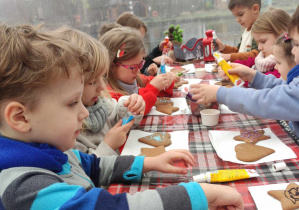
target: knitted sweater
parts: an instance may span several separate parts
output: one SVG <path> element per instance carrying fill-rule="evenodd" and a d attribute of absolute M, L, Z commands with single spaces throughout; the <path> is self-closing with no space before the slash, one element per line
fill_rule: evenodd
<path fill-rule="evenodd" d="M 256 57 L 258 54 L 259 53 L 257 44 L 253 38 L 252 37 L 252 42 L 250 47 L 251 51 L 245 52 L 239 52 L 239 49 L 241 45 L 242 41 L 242 36 L 240 40 L 240 42 L 237 47 L 233 47 L 233 46 L 226 45 L 224 50 L 220 53 L 227 54 L 231 54 L 231 56 L 230 61 L 232 62 L 238 60 L 247 60 L 247 58 L 252 57 Z M 245 29 L 244 33 L 249 31 L 245 31 L 248 29 Z"/>
<path fill-rule="evenodd" d="M 168 89 L 160 91 L 155 87 L 153 85 L 149 84 L 150 82 L 154 77 L 152 76 L 146 76 L 142 74 L 139 74 L 139 76 L 142 80 L 145 86 L 146 87 L 140 88 L 138 90 L 138 94 L 142 96 L 145 102 L 146 106 L 144 115 L 145 115 L 149 112 L 156 102 L 157 101 L 157 97 L 168 97 L 173 95 L 173 92 L 174 82 L 170 85 Z M 108 85 L 107 88 L 112 98 L 119 100 L 120 97 L 124 95 L 112 89 L 110 85 Z"/>
<path fill-rule="evenodd" d="M 274 69 L 275 64 L 274 65 L 273 61 L 274 56 L 272 55 L 268 56 L 267 58 L 263 58 L 260 52 L 259 55 L 256 57 L 250 57 L 246 60 L 237 60 L 233 62 L 235 63 L 239 63 L 254 69 L 259 71 L 267 75 L 271 74 L 275 76 L 276 78 L 280 78 L 280 74 L 277 69 Z M 274 61 L 275 63 L 275 59 Z"/>
<path fill-rule="evenodd" d="M 104 189 L 97 187 L 110 185 L 110 183 L 140 181 L 142 174 L 144 156 L 123 156 L 119 157 L 113 156 L 98 158 L 94 155 L 88 155 L 75 150 L 70 150 L 64 153 L 58 150 L 54 147 L 46 144 L 26 143 L 2 137 L 0 137 L 0 201 L 6 210 L 25 209 L 119 209 L 132 209 L 137 210 L 144 209 L 182 209 L 182 204 L 184 209 L 208 209 L 206 197 L 202 189 L 199 184 L 194 182 L 186 183 L 182 183 L 177 186 L 171 186 L 163 189 L 149 190 L 131 195 L 127 193 L 112 195 Z"/>
<path fill-rule="evenodd" d="M 222 87 L 218 90 L 217 95 L 217 101 L 226 105 L 233 111 L 249 115 L 263 117 L 261 118 L 292 121 L 296 135 L 299 136 L 299 116 L 293 113 L 299 113 L 299 77 L 295 77 L 288 85 L 286 81 L 276 78 L 272 75 L 267 75 L 260 73 L 258 70 L 253 80 L 248 89 L 237 87 L 228 88 Z M 299 72 L 299 64 L 293 68 Z"/>
<path fill-rule="evenodd" d="M 102 97 L 98 99 L 103 101 L 108 110 L 108 116 L 105 123 L 103 129 L 98 132 L 93 132 L 88 129 L 84 129 L 77 138 L 77 141 L 74 149 L 77 149 L 85 153 L 94 154 L 98 157 L 102 156 L 119 155 L 119 151 L 117 149 L 116 151 L 109 147 L 103 140 L 108 131 L 121 119 L 125 116 L 127 112 L 127 108 L 123 106 L 124 101 L 126 101 L 130 96 L 123 96 L 117 101 L 114 99 Z M 142 115 L 135 115 L 135 122 L 132 128 L 136 128 L 139 124 L 143 117 Z"/>

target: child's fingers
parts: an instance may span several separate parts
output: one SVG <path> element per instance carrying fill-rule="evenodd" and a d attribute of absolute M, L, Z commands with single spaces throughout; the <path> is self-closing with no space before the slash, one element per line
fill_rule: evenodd
<path fill-rule="evenodd" d="M 172 161 L 177 161 L 182 160 L 186 163 L 185 164 L 187 163 L 192 166 L 194 165 L 194 162 L 191 157 L 190 157 L 186 154 L 182 152 L 176 152 L 172 154 Z"/>
<path fill-rule="evenodd" d="M 113 127 L 114 129 L 118 129 L 117 128 L 121 127 L 122 123 L 122 119 L 120 119 Z"/>
<path fill-rule="evenodd" d="M 145 106 L 145 102 L 142 102 L 142 103 L 134 113 L 134 114 L 138 115 L 137 114 L 143 115 L 144 114 Z"/>
<path fill-rule="evenodd" d="M 183 174 L 187 174 L 188 172 L 189 171 L 185 168 L 178 167 L 174 166 L 169 166 L 167 170 L 167 173 Z"/>
<path fill-rule="evenodd" d="M 136 103 L 138 99 L 139 95 L 137 94 L 132 94 L 129 99 L 128 106 L 127 105 L 128 110 L 131 110 L 133 106 L 135 106 Z"/>
<path fill-rule="evenodd" d="M 135 102 L 134 106 L 129 110 L 135 114 L 139 114 L 142 109 L 139 108 L 143 108 L 142 107 L 144 103 L 143 103 L 144 101 L 142 97 L 140 97 L 142 96 L 138 97 L 136 103 Z"/>
<path fill-rule="evenodd" d="M 125 100 L 123 104 L 125 107 L 129 107 L 128 106 L 130 102 L 130 98 L 128 99 L 126 101 Z"/>
<path fill-rule="evenodd" d="M 189 157 L 193 162 L 194 165 L 196 162 L 195 158 L 194 157 L 188 150 L 182 149 L 178 149 L 174 151 L 178 152 L 183 153 Z"/>
<path fill-rule="evenodd" d="M 122 126 L 121 127 L 121 131 L 127 133 L 128 133 L 128 132 L 133 125 L 135 121 L 135 119 L 132 120 L 124 125 Z"/>

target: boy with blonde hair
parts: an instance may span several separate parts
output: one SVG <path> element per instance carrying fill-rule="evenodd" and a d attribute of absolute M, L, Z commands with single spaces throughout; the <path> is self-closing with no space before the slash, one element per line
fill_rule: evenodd
<path fill-rule="evenodd" d="M 241 195 L 233 188 L 221 185 L 199 184 L 195 182 L 186 183 L 155 190 L 149 190 L 131 195 L 127 193 L 112 195 L 106 190 L 98 187 L 110 185 L 110 183 L 139 181 L 143 173 L 153 170 L 170 173 L 187 174 L 187 169 L 174 166 L 173 161 L 183 160 L 186 165 L 194 165 L 195 159 L 188 150 L 173 150 L 156 157 L 132 156 L 108 156 L 100 158 L 71 149 L 74 145 L 82 127 L 82 122 L 89 114 L 81 101 L 86 71 L 90 71 L 90 64 L 89 55 L 74 46 L 60 37 L 40 32 L 29 26 L 12 27 L 0 24 L 0 161 L 0 208 L 11 209 L 152 209 L 182 209 L 205 209 L 232 206 L 239 210 L 243 209 L 243 203 Z"/>

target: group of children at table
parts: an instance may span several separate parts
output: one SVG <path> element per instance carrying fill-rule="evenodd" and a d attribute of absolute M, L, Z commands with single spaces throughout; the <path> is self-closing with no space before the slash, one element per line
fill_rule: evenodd
<path fill-rule="evenodd" d="M 138 126 L 143 116 L 149 112 L 159 96 L 172 96 L 174 82 L 179 79 L 170 73 L 146 76 L 139 73 L 141 69 L 152 75 L 158 73 L 156 64 L 160 65 L 163 42 L 147 57 L 143 40 L 147 29 L 140 19 L 130 13 L 124 13 L 116 23 L 101 29 L 99 41 L 78 30 L 67 28 L 60 28 L 53 31 L 43 31 L 28 25 L 16 26 L 0 25 L 0 181 L 0 204 L 6 209 L 42 209 L 139 209 L 143 208 L 154 209 L 191 209 L 243 209 L 242 197 L 235 189 L 225 186 L 191 182 L 154 190 L 149 190 L 131 195 L 127 193 L 112 195 L 100 186 L 121 182 L 127 183 L 140 180 L 143 173 L 154 170 L 167 173 L 187 174 L 187 169 L 173 166 L 173 161 L 183 161 L 187 167 L 195 165 L 195 159 L 188 150 L 173 150 L 156 157 L 132 156 L 119 156 L 118 148 L 124 144 L 128 131 L 133 127 Z M 240 24 L 246 28 L 238 48 L 228 46 L 217 40 L 222 56 L 228 60 L 254 60 L 255 69 L 232 63 L 233 68 L 229 73 L 236 73 L 253 88 L 228 88 L 209 85 L 192 85 L 190 91 L 198 103 L 217 101 L 228 105 L 230 109 L 237 112 L 269 118 L 293 121 L 294 129 L 298 135 L 299 129 L 298 117 L 291 113 L 296 113 L 298 97 L 299 56 L 299 6 L 291 19 L 285 11 L 273 9 L 258 17 L 261 4 L 260 0 L 230 0 L 229 8 Z M 122 126 L 122 119 L 128 111 L 134 114 L 136 118 Z M 280 79 L 263 73 L 274 72 L 274 68 L 281 74 Z M 167 62 L 172 64 L 172 59 L 165 56 Z M 127 21 L 134 17 L 136 21 Z"/>

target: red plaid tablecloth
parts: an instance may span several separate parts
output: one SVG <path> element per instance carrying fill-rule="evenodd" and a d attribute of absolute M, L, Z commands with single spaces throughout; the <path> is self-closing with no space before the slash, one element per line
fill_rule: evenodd
<path fill-rule="evenodd" d="M 201 118 L 196 116 L 190 115 L 162 116 L 145 116 L 137 129 L 143 130 L 149 132 L 158 132 L 165 131 L 169 132 L 181 130 L 189 130 L 189 145 L 190 151 L 194 156 L 197 162 L 196 166 L 190 167 L 187 175 L 168 174 L 157 172 L 150 172 L 139 182 L 127 185 L 121 184 L 114 184 L 109 187 L 108 191 L 113 194 L 126 192 L 132 194 L 146 190 L 166 187 L 172 185 L 176 185 L 181 182 L 185 182 L 192 181 L 192 176 L 214 170 L 243 168 L 248 169 L 254 169 L 259 173 L 260 177 L 226 183 L 221 184 L 228 185 L 238 190 L 242 195 L 245 205 L 245 210 L 256 209 L 256 207 L 248 189 L 249 186 L 255 186 L 280 183 L 299 182 L 299 158 L 294 159 L 284 160 L 287 165 L 287 170 L 280 172 L 272 172 L 271 167 L 274 162 L 270 162 L 258 164 L 244 165 L 221 160 L 217 155 L 209 139 L 208 130 L 240 130 L 241 128 L 260 129 L 269 128 L 289 147 L 297 154 L 299 154 L 299 147 L 294 141 L 275 120 L 266 119 L 240 114 L 225 114 L 220 115 L 219 124 L 213 127 L 206 127 L 201 124 Z M 217 74 L 208 73 L 205 79 L 208 80 L 217 78 Z M 176 91 L 173 97 L 185 97 L 180 91 Z M 194 74 L 185 74 L 183 78 L 194 78 Z"/>

